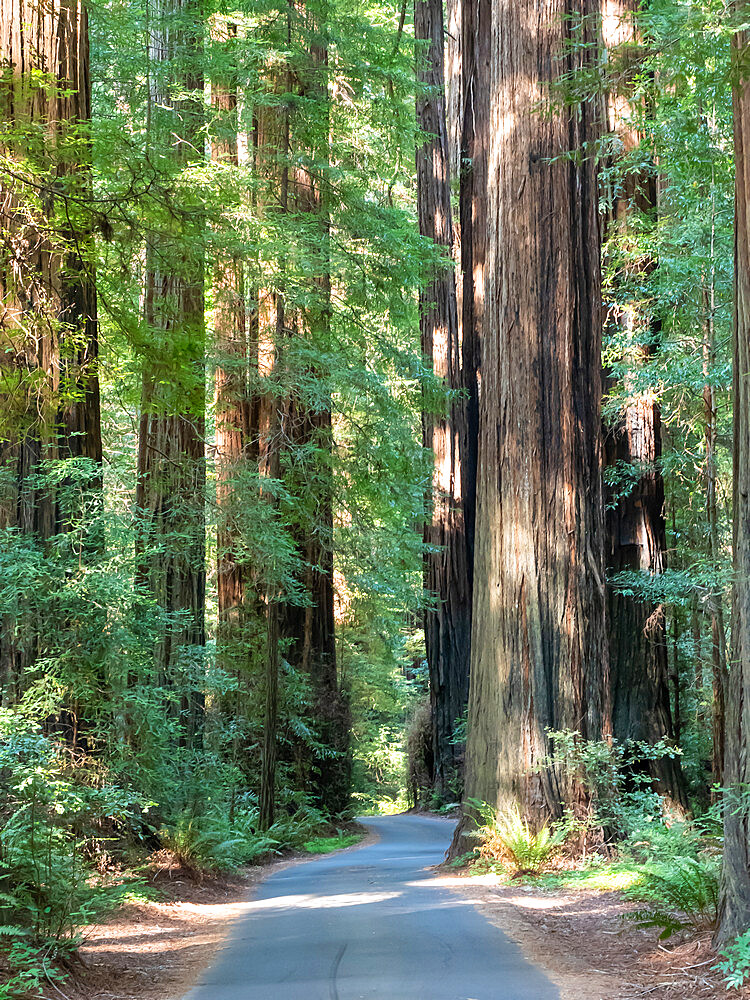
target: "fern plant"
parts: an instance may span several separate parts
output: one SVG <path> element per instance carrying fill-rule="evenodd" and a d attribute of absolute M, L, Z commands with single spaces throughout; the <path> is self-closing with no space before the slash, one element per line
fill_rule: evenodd
<path fill-rule="evenodd" d="M 278 852 L 283 843 L 274 835 L 275 831 L 264 834 L 257 830 L 257 815 L 253 813 L 237 813 L 231 822 L 219 813 L 211 813 L 199 817 L 186 814 L 179 815 L 176 822 L 159 833 L 163 848 L 171 852 L 177 862 L 188 872 L 195 876 L 214 870 L 231 870 L 244 864 L 248 864 L 264 856 Z"/>
<path fill-rule="evenodd" d="M 564 826 L 553 830 L 546 822 L 539 830 L 534 830 L 517 808 L 499 813 L 486 803 L 469 800 L 483 822 L 473 834 L 480 842 L 479 851 L 480 857 L 510 862 L 518 875 L 538 873 L 550 860 L 567 838 Z"/>
<path fill-rule="evenodd" d="M 655 927 L 661 929 L 660 939 L 664 940 L 677 931 L 688 928 L 698 931 L 714 929 L 717 921 L 719 893 L 719 867 L 716 861 L 706 858 L 673 857 L 668 864 L 645 868 L 636 891 L 639 895 L 648 899 L 652 904 L 632 912 L 630 917 L 638 922 L 639 927 Z"/>

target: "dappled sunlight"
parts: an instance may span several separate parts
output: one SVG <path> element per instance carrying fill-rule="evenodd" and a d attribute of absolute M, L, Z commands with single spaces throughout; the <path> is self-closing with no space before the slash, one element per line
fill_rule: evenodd
<path fill-rule="evenodd" d="M 245 904 L 245 912 L 250 913 L 272 910 L 283 910 L 288 908 L 303 909 L 323 909 L 365 905 L 394 899 L 402 894 L 398 892 L 356 892 L 329 895 L 309 894 L 278 896 L 272 898 L 253 901 Z"/>

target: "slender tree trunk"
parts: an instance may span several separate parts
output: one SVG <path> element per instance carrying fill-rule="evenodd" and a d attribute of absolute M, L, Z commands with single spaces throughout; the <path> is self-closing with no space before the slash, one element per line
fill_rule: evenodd
<path fill-rule="evenodd" d="M 247 570 L 237 558 L 236 501 L 236 476 L 257 451 L 257 433 L 254 401 L 248 378 L 253 346 L 250 342 L 246 312 L 243 262 L 236 255 L 221 255 L 215 262 L 213 271 L 215 344 L 217 356 L 215 379 L 216 421 L 216 465 L 218 520 L 217 542 L 218 656 L 226 669 L 236 669 L 245 656 L 242 639 Z M 212 80 L 211 96 L 213 108 L 220 113 L 216 135 L 212 137 L 212 159 L 217 163 L 235 167 L 239 166 L 237 109 L 238 101 L 236 78 L 231 74 L 224 78 Z M 237 24 L 217 19 L 213 31 L 214 41 L 230 43 L 237 38 Z"/>
<path fill-rule="evenodd" d="M 267 830 L 274 824 L 276 797 L 276 774 L 278 751 L 279 677 L 280 663 L 279 645 L 281 638 L 282 608 L 279 589 L 275 581 L 270 579 L 266 591 L 267 625 L 264 716 L 263 725 L 263 745 L 261 761 L 261 776 L 259 802 L 259 823 L 261 830 Z M 268 475 L 272 479 L 279 480 L 281 472 L 281 437 L 283 433 L 283 419 L 279 405 L 271 424 L 271 439 L 268 443 L 269 453 Z M 279 321 L 283 325 L 283 305 L 279 303 Z"/>
<path fill-rule="evenodd" d="M 276 290 L 260 289 L 259 294 L 259 382 L 267 381 L 267 391 L 262 394 L 259 427 L 259 465 L 261 476 L 278 482 L 282 476 L 282 457 L 291 436 L 289 403 L 280 393 L 286 359 L 287 328 L 290 321 L 286 309 L 284 280 L 286 264 L 283 254 L 279 263 L 280 279 Z M 280 645 L 288 618 L 281 581 L 274 565 L 261 568 L 261 577 L 264 581 L 267 624 L 263 742 L 259 803 L 259 821 L 262 829 L 267 829 L 274 823 L 278 748 Z M 254 115 L 256 169 L 270 184 L 270 191 L 260 196 L 267 201 L 259 206 L 260 211 L 286 214 L 290 209 L 290 170 L 289 163 L 291 130 L 289 101 L 283 101 L 278 106 L 258 107 Z M 271 82 L 273 94 L 292 94 L 294 82 L 291 68 L 287 66 L 283 74 L 275 73 Z M 292 42 L 292 3 L 286 9 L 286 43 L 289 50 Z M 268 492 L 267 502 L 277 508 L 277 501 L 273 491 Z"/>
<path fill-rule="evenodd" d="M 5 68 L 0 87 L 0 113 L 10 134 L 2 154 L 33 182 L 53 178 L 41 199 L 44 217 L 30 226 L 24 183 L 0 170 L 0 403 L 0 462 L 5 473 L 0 501 L 0 524 L 44 540 L 66 529 L 82 513 L 63 500 L 66 491 L 35 482 L 46 460 L 89 459 L 89 478 L 76 480 L 79 488 L 90 495 L 100 493 L 102 452 L 98 372 L 97 307 L 91 232 L 84 205 L 91 192 L 90 148 L 87 133 L 91 112 L 87 8 L 78 0 L 45 5 L 21 0 L 0 0 L 0 64 Z M 0 636 L 0 683 L 4 705 L 19 696 L 24 674 L 36 653 L 36 633 L 16 628 L 16 615 L 4 619 Z"/>
<path fill-rule="evenodd" d="M 724 761 L 725 800 L 728 807 L 724 809 L 724 856 L 717 939 L 722 943 L 747 929 L 750 924 L 750 802 L 746 793 L 750 783 L 750 80 L 747 57 L 750 50 L 750 31 L 737 32 L 733 41 L 733 63 L 736 74 L 733 91 L 736 177 L 735 220 L 735 308 L 733 397 L 734 419 L 734 583 L 733 593 L 731 668 L 728 675 Z M 740 20 L 746 21 L 750 13 L 750 3 L 740 0 L 734 6 Z"/>
<path fill-rule="evenodd" d="M 139 555 L 142 577 L 165 612 L 177 616 L 165 627 L 155 657 L 157 683 L 181 688 L 180 711 L 187 743 L 199 739 L 203 711 L 200 678 L 200 651 L 205 644 L 205 503 L 204 264 L 201 250 L 202 232 L 181 216 L 175 233 L 160 232 L 150 243 L 147 256 L 144 317 L 150 332 L 150 344 L 143 360 L 142 396 L 137 466 L 136 505 L 140 522 Z M 174 147 L 173 132 L 178 127 L 180 141 L 170 154 L 186 167 L 201 156 L 203 71 L 199 68 L 201 13 L 194 0 L 174 0 L 159 9 L 152 30 L 151 122 L 158 140 Z M 190 661 L 187 673 L 180 665 Z M 175 88 L 185 92 L 175 97 Z"/>
<path fill-rule="evenodd" d="M 606 522 L 608 572 L 634 571 L 654 576 L 666 569 L 666 528 L 664 514 L 664 484 L 659 464 L 662 450 L 660 406 L 652 393 L 632 392 L 625 386 L 630 398 L 620 420 L 605 436 L 605 463 L 610 466 L 626 464 L 641 470 L 638 479 L 626 495 L 608 499 Z M 664 608 L 609 586 L 607 610 L 613 713 L 613 734 L 617 739 L 651 743 L 675 737 L 670 701 L 666 624 Z M 644 100 L 635 92 L 642 69 L 637 18 L 641 5 L 639 0 L 622 0 L 604 5 L 603 30 L 613 82 L 609 100 L 610 130 L 617 133 L 627 154 L 638 148 L 643 139 L 638 126 Z M 621 192 L 614 205 L 610 224 L 621 242 L 633 238 L 633 215 L 656 215 L 656 174 L 648 169 L 639 173 L 629 170 L 620 181 Z M 615 318 L 631 366 L 642 369 L 654 352 L 659 332 L 657 319 L 633 302 L 621 305 Z M 657 787 L 681 812 L 689 807 L 678 758 L 663 758 L 649 763 Z M 636 255 L 638 272 L 645 280 L 655 267 L 653 260 Z M 675 713 L 679 705 L 679 677 L 675 686 Z M 632 266 L 622 273 L 623 280 L 634 278 Z"/>
<path fill-rule="evenodd" d="M 461 383 L 465 412 L 459 445 L 461 457 L 461 492 L 467 543 L 467 555 L 470 596 L 473 585 L 479 430 L 479 386 L 482 329 L 485 294 L 485 264 L 487 229 L 487 185 L 489 129 L 489 92 L 491 0 L 463 0 L 461 12 L 462 82 L 463 108 L 461 140 L 460 213 L 462 294 L 461 299 Z"/>
<path fill-rule="evenodd" d="M 342 812 L 348 806 L 351 787 L 351 750 L 350 745 L 351 713 L 349 701 L 339 682 L 336 659 L 334 600 L 333 445 L 332 401 L 328 390 L 325 395 L 325 405 L 317 409 L 308 407 L 306 418 L 310 440 L 316 445 L 316 458 L 313 473 L 315 488 L 315 521 L 309 525 L 306 543 L 306 560 L 310 568 L 309 591 L 311 599 L 305 623 L 304 666 L 311 676 L 315 697 L 315 720 L 322 743 L 333 753 L 317 755 L 312 762 L 312 792 L 320 807 L 332 815 Z M 314 215 L 320 236 L 319 273 L 316 280 L 320 302 L 301 319 L 312 344 L 319 343 L 325 353 L 331 350 L 330 205 L 327 172 L 330 155 L 330 105 L 328 81 L 328 12 L 325 6 L 318 14 L 307 13 L 308 29 L 313 31 L 309 80 L 303 80 L 303 93 L 319 103 L 315 118 L 328 124 L 320 148 L 311 150 L 311 161 L 323 164 L 322 169 L 303 170 L 298 177 L 298 196 L 302 209 Z M 318 370 L 317 375 L 324 384 L 328 374 Z"/>
<path fill-rule="evenodd" d="M 423 441 L 434 457 L 430 517 L 425 526 L 425 585 L 436 605 L 425 614 L 425 634 L 430 683 L 436 789 L 445 794 L 455 781 L 460 764 L 459 749 L 452 739 L 457 720 L 463 715 L 467 703 L 471 629 L 471 600 L 466 531 L 461 496 L 461 439 L 466 406 L 463 397 L 456 395 L 461 387 L 461 366 L 455 273 L 448 265 L 434 271 L 420 298 L 421 347 L 436 379 L 451 394 L 447 403 L 441 400 L 437 409 L 428 396 L 423 414 Z M 443 250 L 447 262 L 453 251 L 450 156 L 444 92 L 443 0 L 417 0 L 415 7 L 415 35 L 425 46 L 417 73 L 419 85 L 430 90 L 417 96 L 417 123 L 427 138 L 417 151 L 417 189 L 420 231 Z"/>
<path fill-rule="evenodd" d="M 713 184 L 712 180 L 711 201 L 711 217 L 712 225 L 710 249 L 711 265 L 709 278 L 703 289 L 705 320 L 704 324 L 703 367 L 705 381 L 703 392 L 706 459 L 705 464 L 706 514 L 708 523 L 711 566 L 714 573 L 718 574 L 720 562 L 717 490 L 717 436 L 718 432 L 716 391 L 712 381 L 712 372 L 715 361 L 715 269 L 713 265 L 715 217 Z M 727 681 L 726 642 L 721 589 L 715 586 L 709 598 L 709 610 L 711 622 L 711 649 L 713 704 L 712 718 L 713 746 L 712 768 L 714 782 L 723 783 L 723 763 L 726 716 L 725 696 Z"/>
<path fill-rule="evenodd" d="M 592 103 L 568 107 L 549 94 L 548 86 L 592 56 L 594 5 L 587 2 L 523 2 L 493 4 L 490 49 L 487 232 L 480 413 L 480 448 L 466 794 L 500 808 L 519 806 L 534 822 L 560 815 L 566 804 L 583 811 L 587 804 L 583 789 L 559 768 L 542 766 L 550 748 L 546 728 L 575 730 L 585 739 L 599 739 L 609 728 L 601 473 L 600 358 L 601 344 L 599 239 L 596 174 L 592 155 L 568 158 L 567 151 L 582 152 L 598 133 Z M 570 18 L 581 18 L 585 47 L 567 46 Z"/>
<path fill-rule="evenodd" d="M 465 102 L 462 29 L 462 0 L 446 0 L 445 8 L 444 55 L 445 105 L 448 157 L 451 178 L 455 179 L 460 177 L 462 166 L 462 138 Z M 459 309 L 459 327 L 461 318 Z"/>

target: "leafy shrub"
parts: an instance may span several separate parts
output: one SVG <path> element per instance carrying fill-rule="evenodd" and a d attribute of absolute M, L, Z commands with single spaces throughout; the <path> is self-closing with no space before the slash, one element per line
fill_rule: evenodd
<path fill-rule="evenodd" d="M 550 754 L 539 767 L 557 769 L 581 784 L 591 795 L 593 811 L 591 822 L 617 837 L 627 837 L 646 823 L 663 816 L 663 800 L 653 788 L 653 780 L 646 767 L 651 762 L 667 757 L 680 756 L 681 750 L 663 739 L 653 744 L 638 741 L 598 740 L 583 740 L 578 732 L 570 730 L 556 731 L 549 730 L 548 734 L 552 747 Z"/>
<path fill-rule="evenodd" d="M 750 928 L 742 934 L 737 937 L 718 953 L 723 960 L 719 962 L 713 967 L 723 974 L 728 989 L 742 987 L 750 977 Z"/>
<path fill-rule="evenodd" d="M 566 831 L 563 826 L 553 831 L 546 822 L 538 831 L 533 830 L 517 809 L 499 814 L 488 804 L 473 799 L 468 801 L 483 822 L 472 835 L 481 842 L 478 850 L 480 857 L 495 860 L 510 861 L 518 874 L 531 874 L 539 872 L 549 861 L 566 839 Z"/>
<path fill-rule="evenodd" d="M 13 976 L 1 996 L 21 996 L 39 982 L 57 977 L 60 966 L 68 966 L 79 945 L 81 928 L 98 920 L 131 893 L 139 879 L 104 880 L 97 871 L 93 857 L 100 844 L 102 821 L 127 823 L 129 803 L 120 789 L 104 785 L 96 787 L 94 774 L 81 766 L 75 774 L 66 745 L 49 737 L 17 711 L 5 710 L 0 711 L 0 772 L 3 792 L 0 804 L 0 942 Z"/>
<path fill-rule="evenodd" d="M 690 928 L 696 931 L 712 929 L 716 926 L 718 910 L 720 868 L 717 860 L 706 858 L 674 857 L 668 863 L 645 868 L 635 891 L 641 898 L 645 897 L 652 905 L 640 909 L 630 914 L 640 927 L 661 927 L 660 939 L 666 939 L 678 930 Z"/>
<path fill-rule="evenodd" d="M 658 817 L 642 817 L 639 823 L 636 816 L 631 816 L 632 823 L 628 836 L 621 846 L 620 851 L 621 855 L 638 863 L 649 865 L 665 858 L 698 858 L 707 843 L 700 827 L 694 823 L 680 822 L 667 825 Z"/>

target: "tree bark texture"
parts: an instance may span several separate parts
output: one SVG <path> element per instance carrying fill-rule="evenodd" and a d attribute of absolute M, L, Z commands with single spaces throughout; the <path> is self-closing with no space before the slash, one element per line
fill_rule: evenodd
<path fill-rule="evenodd" d="M 600 407 L 601 373 L 600 246 L 595 165 L 585 144 L 596 137 L 598 125 L 593 103 L 569 106 L 550 96 L 549 85 L 593 55 L 591 47 L 567 48 L 571 19 L 581 19 L 584 43 L 592 43 L 593 3 L 494 0 L 491 6 L 487 188 L 487 232 L 482 345 L 478 492 L 466 794 L 502 809 L 518 806 L 535 822 L 560 814 L 565 805 L 586 808 L 584 791 L 560 768 L 542 766 L 549 749 L 546 728 L 575 730 L 585 739 L 600 739 L 610 724 L 605 614 Z"/>
<path fill-rule="evenodd" d="M 660 407 L 653 393 L 630 393 L 627 384 L 628 402 L 617 424 L 606 431 L 605 442 L 605 463 L 609 466 L 625 465 L 639 469 L 638 479 L 623 497 L 609 491 L 606 518 L 606 564 L 610 575 L 628 570 L 656 576 L 666 569 L 666 528 L 664 514 L 664 482 L 659 464 L 662 448 Z M 661 605 L 622 593 L 616 586 L 607 586 L 607 616 L 613 716 L 613 734 L 618 740 L 654 743 L 674 736 L 670 696 L 665 612 Z M 609 129 L 619 137 L 624 154 L 632 153 L 643 141 L 637 122 L 642 112 L 642 100 L 636 92 L 642 69 L 637 18 L 641 5 L 639 0 L 620 0 L 604 5 L 603 31 L 610 72 Z M 623 242 L 628 240 L 637 213 L 654 216 L 656 209 L 656 170 L 630 171 L 623 172 L 609 225 Z M 655 316 L 644 313 L 637 303 L 625 302 L 611 316 L 633 367 L 642 367 L 650 359 L 659 330 Z M 689 807 L 678 758 L 664 757 L 649 763 L 657 787 L 682 811 Z M 634 253 L 635 267 L 645 280 L 655 267 L 655 261 Z M 633 268 L 628 268 L 622 280 L 633 278 Z"/>
<path fill-rule="evenodd" d="M 719 528 L 717 486 L 717 443 L 718 429 L 716 389 L 711 380 L 715 357 L 715 274 L 712 266 L 708 283 L 704 287 L 705 321 L 704 325 L 703 364 L 706 381 L 703 390 L 704 416 L 706 512 L 709 531 L 710 552 L 712 569 L 718 574 L 721 561 L 719 541 Z M 724 781 L 723 766 L 724 747 L 726 738 L 726 693 L 728 678 L 723 602 L 721 590 L 715 587 L 708 600 L 711 628 L 712 695 L 712 746 L 713 752 L 712 769 L 714 781 L 720 784 Z M 714 241 L 712 224 L 711 255 L 713 259 Z M 712 196 L 712 218 L 714 213 Z"/>
<path fill-rule="evenodd" d="M 102 452 L 98 371 L 97 308 L 90 222 L 84 206 L 91 192 L 90 146 L 86 131 L 91 113 L 87 11 L 79 0 L 58 0 L 45 4 L 16 0 L 0 0 L 0 112 L 11 136 L 2 152 L 18 170 L 0 171 L 0 462 L 7 474 L 0 497 L 0 525 L 45 539 L 64 530 L 77 511 L 64 508 L 61 491 L 33 482 L 45 461 L 84 457 L 93 463 L 91 480 L 81 488 L 100 489 Z M 33 636 L 27 644 L 15 637 L 11 619 L 4 621 L 0 643 L 0 677 L 4 702 L 11 701 L 35 652 Z M 46 185 L 41 195 L 25 181 Z"/>
<path fill-rule="evenodd" d="M 148 243 L 143 314 L 151 336 L 143 357 L 142 394 L 137 463 L 136 505 L 140 522 L 139 554 L 142 576 L 160 605 L 169 615 L 181 615 L 166 624 L 155 654 L 156 683 L 181 687 L 180 712 L 187 742 L 201 738 L 202 709 L 200 649 L 205 645 L 205 500 L 204 269 L 200 231 L 187 229 L 188 221 L 177 221 L 175 233 L 160 232 Z M 157 9 L 151 37 L 151 120 L 156 140 L 172 145 L 171 156 L 186 168 L 201 155 L 203 73 L 199 68 L 199 15 L 191 0 L 170 2 Z M 168 140 L 178 127 L 180 143 Z"/>
<path fill-rule="evenodd" d="M 721 944 L 750 927 L 750 808 L 747 792 L 750 781 L 750 75 L 748 71 L 750 31 L 737 32 L 733 42 L 733 60 L 736 75 L 733 92 L 736 182 L 735 213 L 735 309 L 733 398 L 734 414 L 734 569 L 731 660 L 726 701 L 726 736 L 724 762 L 725 796 L 730 807 L 724 810 L 724 855 L 717 938 Z M 744 21 L 750 13 L 750 5 L 743 0 L 735 4 L 736 13 Z"/>
<path fill-rule="evenodd" d="M 460 444 L 461 460 L 461 492 L 467 542 L 468 570 L 471 590 L 473 576 L 478 465 L 479 419 L 479 388 L 482 326 L 485 295 L 485 264 L 487 229 L 487 160 L 489 136 L 489 81 L 491 0 L 464 0 L 461 13 L 462 83 L 463 107 L 461 142 L 462 166 L 460 181 L 460 211 L 462 296 L 461 301 L 461 383 L 465 413 Z"/>
<path fill-rule="evenodd" d="M 433 747 L 436 789 L 445 794 L 455 781 L 461 764 L 462 748 L 452 741 L 456 723 L 465 711 L 468 695 L 471 624 L 471 597 L 466 529 L 462 504 L 461 456 L 462 430 L 466 408 L 464 397 L 457 395 L 461 387 L 461 366 L 455 274 L 452 265 L 435 269 L 420 297 L 420 321 L 422 350 L 436 380 L 450 396 L 436 406 L 427 393 L 423 415 L 423 443 L 433 453 L 433 476 L 428 519 L 425 526 L 425 587 L 436 604 L 425 613 L 425 633 L 433 723 Z M 415 7 L 415 37 L 425 45 L 418 71 L 418 85 L 429 89 L 417 96 L 417 123 L 427 138 L 417 150 L 417 191 L 420 232 L 444 251 L 446 262 L 451 260 L 453 245 L 449 144 L 444 91 L 444 33 L 442 0 L 417 0 Z"/>

